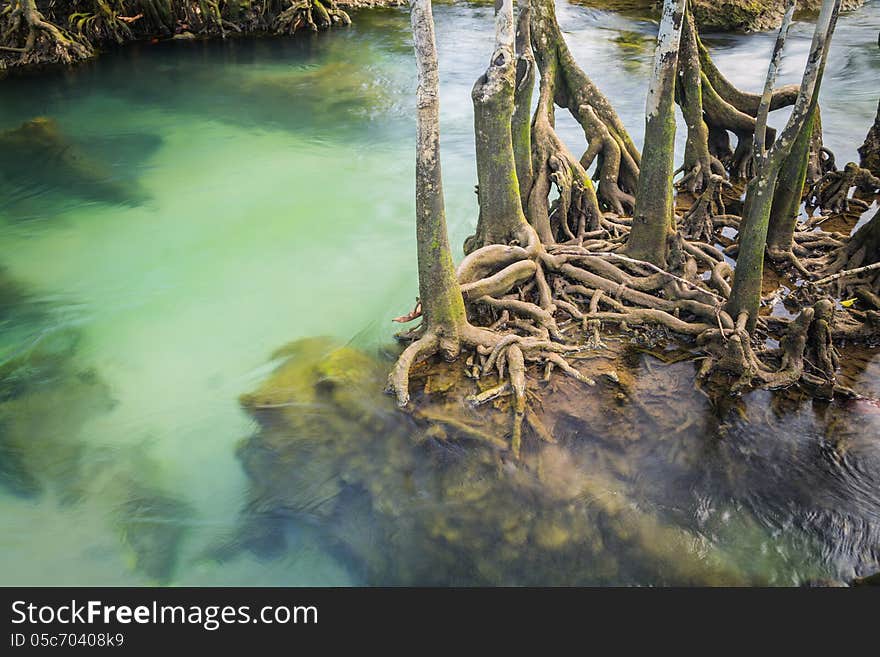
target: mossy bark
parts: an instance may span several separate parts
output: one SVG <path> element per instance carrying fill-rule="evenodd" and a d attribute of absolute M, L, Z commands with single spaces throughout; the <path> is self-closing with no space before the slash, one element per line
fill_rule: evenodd
<path fill-rule="evenodd" d="M 791 253 L 794 235 L 800 210 L 812 149 L 814 123 L 818 112 L 817 102 L 812 108 L 803 128 L 797 137 L 791 152 L 781 166 L 770 214 L 767 241 L 767 250 L 772 259 L 787 258 Z"/>
<path fill-rule="evenodd" d="M 752 333 L 757 322 L 760 303 L 764 255 L 766 247 L 771 207 L 782 165 L 789 156 L 811 113 L 837 17 L 840 0 L 825 0 L 817 24 L 797 100 L 790 118 L 781 135 L 773 144 L 763 162 L 758 163 L 758 173 L 748 182 L 742 220 L 740 224 L 739 249 L 733 283 L 726 311 L 734 318 L 738 318 L 742 313 L 748 313 L 747 330 Z"/>
<path fill-rule="evenodd" d="M 676 81 L 676 94 L 687 128 L 687 138 L 682 169 L 684 175 L 682 186 L 692 193 L 698 193 L 705 188 L 712 173 L 723 174 L 723 165 L 709 153 L 709 129 L 704 117 L 702 84 L 696 28 L 691 11 L 687 9 L 684 24 L 683 23 L 679 57 L 679 75 Z"/>
<path fill-rule="evenodd" d="M 514 50 L 514 20 L 512 0 L 498 0 L 496 45 L 488 69 L 476 82 L 472 90 L 478 182 L 478 194 L 480 210 L 476 234 L 466 241 L 465 251 L 469 253 L 482 246 L 492 244 L 527 243 L 529 228 L 523 211 L 513 145 L 512 120 L 515 109 L 515 89 L 517 74 L 517 62 Z"/>
<path fill-rule="evenodd" d="M 448 238 L 442 184 L 439 133 L 439 81 L 433 19 L 430 0 L 411 0 L 412 20 L 418 70 L 417 111 L 416 210 L 416 230 L 420 297 L 427 331 L 440 331 L 443 340 L 457 341 L 457 328 L 466 321 L 464 303 L 456 276 Z"/>
<path fill-rule="evenodd" d="M 528 202 L 528 191 L 532 188 L 534 172 L 532 158 L 531 117 L 532 102 L 536 76 L 536 63 L 531 44 L 531 32 L 530 28 L 531 14 L 529 2 L 523 0 L 518 19 L 515 41 L 516 60 L 516 85 L 514 95 L 514 109 L 511 123 L 512 139 L 517 177 L 519 183 L 522 209 L 526 209 Z"/>
<path fill-rule="evenodd" d="M 645 141 L 640 169 L 632 228 L 626 248 L 628 255 L 662 267 L 666 265 L 668 237 L 675 231 L 673 196 L 674 146 L 675 130 L 674 93 L 680 35 L 685 9 L 685 0 L 665 0 L 654 62 L 654 70 L 647 97 Z"/>
<path fill-rule="evenodd" d="M 880 177 L 880 102 L 878 102 L 878 108 L 873 125 L 869 131 L 863 144 L 858 150 L 861 159 L 860 162 L 861 167 L 868 169 L 874 175 Z"/>
<path fill-rule="evenodd" d="M 748 313 L 749 320 L 747 325 L 749 332 L 753 331 L 757 320 L 760 303 L 763 276 L 764 254 L 771 207 L 777 180 L 777 171 L 771 169 L 761 176 L 755 176 L 746 186 L 746 196 L 739 236 L 739 249 L 731 292 L 726 311 L 734 318 L 743 312 Z"/>

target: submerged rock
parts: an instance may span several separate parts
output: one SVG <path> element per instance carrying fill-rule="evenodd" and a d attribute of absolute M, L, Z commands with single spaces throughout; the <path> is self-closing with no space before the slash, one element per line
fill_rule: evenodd
<path fill-rule="evenodd" d="M 120 504 L 117 510 L 117 522 L 124 544 L 133 552 L 135 568 L 159 584 L 167 584 L 172 578 L 177 564 L 179 552 L 187 530 L 187 521 L 193 512 L 190 506 L 178 498 L 170 496 L 158 488 L 134 484 L 126 493 L 130 496 Z"/>
<path fill-rule="evenodd" d="M 80 459 L 84 446 L 79 436 L 81 426 L 95 414 L 109 410 L 113 403 L 107 387 L 91 370 L 77 366 L 74 356 L 79 336 L 74 330 L 59 330 L 44 334 L 29 348 L 0 364 L 0 452 L 3 464 L 0 468 L 0 486 L 17 495 L 36 496 L 51 486 L 64 499 L 76 499 L 83 484 L 79 469 Z"/>
<path fill-rule="evenodd" d="M 296 342 L 275 356 L 285 359 L 257 390 L 241 397 L 243 407 L 258 423 L 260 430 L 240 447 L 239 456 L 252 484 L 245 526 L 253 532 L 260 518 L 273 543 L 284 539 L 276 524 L 290 517 L 313 522 L 331 546 L 347 557 L 370 584 L 494 584 L 498 585 L 649 584 L 740 584 L 762 582 L 761 577 L 735 568 L 723 551 L 704 543 L 692 529 L 674 524 L 635 496 L 635 472 L 618 451 L 633 440 L 622 423 L 618 433 L 603 434 L 591 425 L 599 415 L 617 417 L 614 401 L 624 386 L 637 387 L 635 381 L 605 365 L 583 365 L 608 383 L 596 395 L 605 401 L 584 398 L 581 384 L 562 379 L 551 384 L 554 390 L 534 412 L 532 427 L 546 427 L 527 434 L 522 461 L 514 461 L 496 445 L 508 430 L 509 415 L 503 399 L 494 408 L 473 409 L 464 399 L 477 385 L 464 377 L 461 364 L 435 363 L 421 366 L 414 376 L 414 414 L 402 414 L 382 391 L 388 364 L 322 338 Z"/>
<path fill-rule="evenodd" d="M 852 572 L 876 569 L 876 545 L 880 544 L 880 444 L 858 436 L 872 417 L 857 421 L 858 428 L 844 424 L 854 411 L 846 403 L 833 403 L 818 421 L 809 396 L 794 391 L 750 393 L 752 400 L 696 393 L 694 356 L 686 351 L 638 347 L 614 338 L 599 357 L 579 360 L 576 367 L 600 383 L 589 388 L 567 377 L 529 383 L 532 399 L 520 462 L 509 453 L 510 407 L 503 397 L 490 407 L 472 408 L 466 396 L 492 384 L 466 378 L 464 363 L 430 362 L 413 370 L 411 412 L 402 414 L 382 391 L 389 363 L 323 338 L 295 342 L 277 353 L 278 369 L 240 402 L 260 427 L 238 450 L 251 484 L 240 543 L 269 556 L 283 550 L 285 528 L 291 521 L 312 523 L 331 549 L 344 556 L 369 584 L 477 585 L 674 584 L 679 585 L 790 584 L 831 579 L 848 582 Z"/>
<path fill-rule="evenodd" d="M 28 121 L 16 128 L 0 133 L 0 181 L 26 188 L 24 192 L 19 189 L 18 195 L 31 196 L 40 191 L 60 192 L 71 196 L 108 203 L 129 204 L 140 204 L 144 199 L 144 194 L 135 184 L 121 180 L 119 175 L 109 166 L 103 162 L 89 157 L 81 146 L 64 134 L 55 120 L 47 117 L 39 117 Z M 33 190 L 34 182 L 39 186 L 39 190 Z"/>
<path fill-rule="evenodd" d="M 81 337 L 78 331 L 71 328 L 48 330 L 43 319 L 13 355 L 0 359 L 0 493 L 28 499 L 45 497 L 50 504 L 53 497 L 63 504 L 75 504 L 85 500 L 102 507 L 109 505 L 110 514 L 121 534 L 122 543 L 133 553 L 133 567 L 155 582 L 166 583 L 172 578 L 191 510 L 187 504 L 158 483 L 160 477 L 154 460 L 137 448 L 114 446 L 110 449 L 90 443 L 81 433 L 87 422 L 113 408 L 115 404 L 110 389 L 94 369 L 81 363 L 77 353 Z M 31 303 L 26 289 L 0 270 L 0 326 L 6 317 L 14 329 Z"/>
<path fill-rule="evenodd" d="M 4 322 L 16 313 L 17 310 L 28 300 L 28 296 L 20 283 L 12 278 L 5 267 L 0 266 L 0 322 Z"/>

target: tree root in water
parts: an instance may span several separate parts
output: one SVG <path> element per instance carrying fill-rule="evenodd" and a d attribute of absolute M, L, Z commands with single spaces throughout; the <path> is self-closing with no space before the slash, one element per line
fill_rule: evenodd
<path fill-rule="evenodd" d="M 16 0 L 7 6 L 0 18 L 0 42 L 4 51 L 20 53 L 20 63 L 25 64 L 45 62 L 67 64 L 74 63 L 91 57 L 94 53 L 91 47 L 62 28 L 47 20 L 37 8 L 35 0 Z"/>

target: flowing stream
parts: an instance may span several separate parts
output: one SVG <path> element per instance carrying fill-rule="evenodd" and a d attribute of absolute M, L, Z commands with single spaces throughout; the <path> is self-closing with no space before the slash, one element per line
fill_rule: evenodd
<path fill-rule="evenodd" d="M 328 335 L 369 347 L 388 341 L 393 317 L 411 309 L 416 290 L 413 193 L 415 72 L 406 10 L 361 11 L 350 28 L 298 38 L 136 44 L 74 69 L 6 78 L 0 87 L 0 221 L 0 364 L 37 350 L 49 352 L 47 370 L 32 365 L 25 394 L 0 386 L 0 583 L 7 585 L 124 585 L 166 581 L 176 585 L 342 585 L 360 582 L 347 564 L 326 552 L 310 526 L 291 529 L 291 550 L 270 560 L 243 551 L 221 562 L 214 557 L 237 526 L 247 483 L 234 449 L 254 428 L 236 400 L 266 376 L 271 352 L 298 337 Z M 827 405 L 774 406 L 775 428 L 762 430 L 760 417 L 770 406 L 770 393 L 758 392 L 746 399 L 753 435 L 782 447 L 743 453 L 743 458 L 777 458 L 779 481 L 811 465 L 801 460 L 838 435 L 854 436 L 843 461 L 827 461 L 839 505 L 853 511 L 837 542 L 818 538 L 810 559 L 789 555 L 765 562 L 777 583 L 796 583 L 806 576 L 799 563 L 812 559 L 828 577 L 851 577 L 880 551 L 880 406 L 867 401 L 852 409 Z M 457 256 L 477 217 L 470 88 L 491 55 L 492 8 L 456 2 L 435 7 L 441 66 L 442 152 L 450 237 Z M 576 58 L 613 103 L 638 144 L 642 141 L 644 101 L 657 25 L 647 21 L 562 2 L 558 16 Z M 841 164 L 853 159 L 875 114 L 880 73 L 880 0 L 872 0 L 860 10 L 841 16 L 821 91 L 825 141 Z M 761 86 L 774 36 L 705 35 L 719 67 L 739 86 L 756 92 Z M 721 536 L 745 554 L 783 550 L 777 518 L 789 503 L 782 485 L 777 506 L 758 501 L 756 516 L 775 528 L 757 538 L 745 531 Z M 798 81 L 813 27 L 798 21 L 791 31 L 780 82 Z M 852 381 L 880 397 L 880 356 L 864 354 Z M 583 134 L 559 111 L 560 133 L 577 153 L 583 148 Z M 13 131 L 38 117 L 24 141 Z M 160 508 L 161 522 L 137 518 Z M 32 467 L 24 479 L 16 463 Z M 175 555 L 160 554 L 172 542 Z M 148 551 L 158 563 L 143 564 Z"/>

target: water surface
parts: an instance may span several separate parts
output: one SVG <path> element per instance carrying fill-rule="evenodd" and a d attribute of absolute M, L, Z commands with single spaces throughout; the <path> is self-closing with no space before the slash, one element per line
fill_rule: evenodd
<path fill-rule="evenodd" d="M 246 483 L 233 449 L 254 428 L 236 401 L 266 375 L 269 354 L 299 336 L 330 335 L 371 348 L 391 336 L 389 319 L 410 308 L 416 291 L 413 227 L 414 67 L 405 10 L 359 12 L 351 29 L 292 39 L 134 45 L 69 71 L 9 78 L 0 83 L 0 132 L 40 117 L 48 117 L 100 186 L 53 174 L 59 163 L 29 159 L 5 160 L 0 177 L 0 266 L 22 291 L 0 311 L 0 358 L 7 360 L 54 340 L 67 340 L 51 376 L 37 372 L 39 394 L 57 394 L 43 406 L 9 407 L 19 418 L 32 411 L 26 430 L 50 454 L 39 457 L 40 490 L 0 485 L 0 581 L 4 584 L 147 584 L 157 579 L 135 561 L 137 538 L 125 520 L 173 500 L 178 512 L 158 515 L 181 530 L 171 584 L 335 585 L 359 582 L 347 565 L 328 554 L 310 527 L 291 527 L 293 550 L 274 560 L 241 553 L 220 564 L 212 556 L 235 531 Z M 435 7 L 441 66 L 442 152 L 451 241 L 456 250 L 475 225 L 476 207 L 470 88 L 491 55 L 492 16 L 487 7 L 456 4 Z M 558 14 L 574 54 L 612 101 L 638 144 L 642 140 L 644 99 L 656 24 L 562 3 Z M 876 111 L 880 4 L 875 0 L 840 19 L 822 89 L 824 140 L 842 163 L 854 158 Z M 718 65 L 738 86 L 759 90 L 773 35 L 707 35 Z M 839 488 L 862 526 L 859 541 L 871 535 L 877 515 L 876 471 L 862 472 L 860 460 Z M 817 441 L 828 432 L 827 415 L 800 405 L 783 416 L 769 437 Z M 830 576 L 846 577 L 870 560 L 820 541 L 808 559 Z M 782 69 L 782 82 L 797 81 L 808 47 L 812 26 L 796 23 Z M 741 551 L 773 548 L 773 529 L 757 538 L 720 535 Z M 759 432 L 769 393 L 749 397 L 750 430 Z M 584 146 L 578 126 L 560 113 L 560 132 L 576 152 Z M 869 359 L 858 379 L 877 394 L 878 363 Z M 798 582 L 799 568 L 783 562 L 776 582 Z M 758 521 L 771 528 L 775 521 L 762 493 Z M 711 435 L 716 429 L 707 421 L 698 435 Z M 677 510 L 691 514 L 692 498 Z M 877 436 L 876 415 L 867 426 Z"/>

